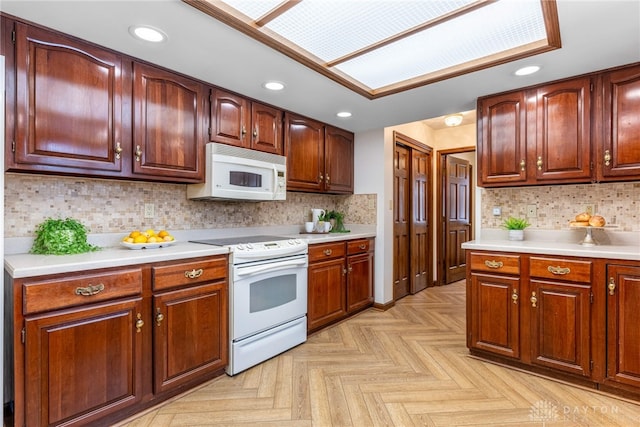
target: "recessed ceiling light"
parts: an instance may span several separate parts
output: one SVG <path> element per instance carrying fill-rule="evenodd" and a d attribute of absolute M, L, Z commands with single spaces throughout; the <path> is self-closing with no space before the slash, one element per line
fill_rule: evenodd
<path fill-rule="evenodd" d="M 352 116 L 352 113 L 347 111 L 342 111 L 340 112 L 336 113 L 337 117 L 343 118 L 347 118 Z"/>
<path fill-rule="evenodd" d="M 266 82 L 263 86 L 267 89 L 274 91 L 278 91 L 283 90 L 285 86 L 282 82 L 274 81 L 268 81 L 270 82 Z"/>
<path fill-rule="evenodd" d="M 166 34 L 160 30 L 149 26 L 139 25 L 129 27 L 130 34 L 139 39 L 150 42 L 157 43 L 165 41 L 167 38 Z"/>
<path fill-rule="evenodd" d="M 463 118 L 462 114 L 453 114 L 455 115 L 446 116 L 444 120 L 444 121 L 447 126 L 451 126 L 451 127 L 460 125 L 462 123 L 463 119 Z"/>
<path fill-rule="evenodd" d="M 524 76 L 532 74 L 540 70 L 540 66 L 535 65 L 533 66 L 528 66 L 521 68 L 516 71 L 515 70 L 515 75 L 520 76 Z"/>

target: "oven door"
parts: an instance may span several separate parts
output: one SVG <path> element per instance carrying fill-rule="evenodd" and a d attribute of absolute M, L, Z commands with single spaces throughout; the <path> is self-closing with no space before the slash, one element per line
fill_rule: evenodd
<path fill-rule="evenodd" d="M 231 340 L 236 341 L 306 315 L 307 311 L 307 255 L 254 262 L 234 266 L 231 290 L 232 319 L 230 327 Z"/>

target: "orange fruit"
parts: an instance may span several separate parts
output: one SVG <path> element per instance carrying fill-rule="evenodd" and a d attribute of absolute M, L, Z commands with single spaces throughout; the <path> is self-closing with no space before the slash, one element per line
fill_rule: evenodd
<path fill-rule="evenodd" d="M 134 243 L 147 243 L 147 237 L 141 234 L 134 238 Z"/>
<path fill-rule="evenodd" d="M 169 233 L 165 230 L 161 230 L 158 234 L 159 237 L 163 238 L 169 235 Z"/>
<path fill-rule="evenodd" d="M 129 237 L 134 239 L 141 234 L 139 230 L 136 230 L 132 231 L 129 235 Z"/>

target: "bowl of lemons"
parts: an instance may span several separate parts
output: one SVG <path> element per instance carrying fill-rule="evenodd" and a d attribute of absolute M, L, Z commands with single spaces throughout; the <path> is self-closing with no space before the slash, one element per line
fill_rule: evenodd
<path fill-rule="evenodd" d="M 152 229 L 148 229 L 145 231 L 135 230 L 124 236 L 120 244 L 130 249 L 155 249 L 169 246 L 175 244 L 176 242 L 173 236 L 167 230 L 162 230 L 156 233 L 156 231 Z"/>

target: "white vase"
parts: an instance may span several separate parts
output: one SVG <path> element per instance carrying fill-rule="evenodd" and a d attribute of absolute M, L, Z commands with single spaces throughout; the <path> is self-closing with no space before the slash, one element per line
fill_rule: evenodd
<path fill-rule="evenodd" d="M 524 230 L 508 230 L 508 239 L 511 241 L 520 241 L 524 240 Z"/>

